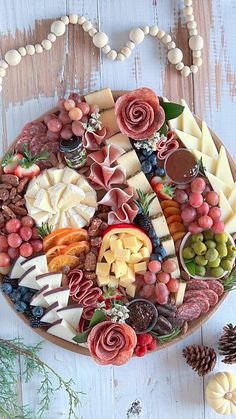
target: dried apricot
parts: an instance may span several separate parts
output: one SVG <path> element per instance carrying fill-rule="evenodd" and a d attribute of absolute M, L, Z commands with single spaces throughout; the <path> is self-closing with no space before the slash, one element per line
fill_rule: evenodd
<path fill-rule="evenodd" d="M 167 207 L 169 208 L 165 208 L 164 211 L 163 211 L 166 218 L 170 216 L 171 215 L 180 215 L 180 209 L 175 207 Z"/>
<path fill-rule="evenodd" d="M 174 222 L 169 225 L 169 230 L 171 234 L 177 233 L 178 232 L 185 232 L 185 228 L 183 224 L 178 222 Z"/>
<path fill-rule="evenodd" d="M 179 208 L 180 207 L 179 203 L 173 200 L 162 200 L 160 204 L 162 209 L 169 208 L 167 207 L 172 207 Z"/>

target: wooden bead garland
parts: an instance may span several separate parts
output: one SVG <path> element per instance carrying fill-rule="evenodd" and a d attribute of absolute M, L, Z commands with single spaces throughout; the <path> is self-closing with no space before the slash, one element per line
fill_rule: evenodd
<path fill-rule="evenodd" d="M 167 56 L 169 61 L 183 77 L 187 77 L 191 74 L 196 74 L 199 68 L 202 64 L 201 51 L 204 45 L 203 38 L 198 34 L 197 25 L 193 13 L 193 0 L 184 0 L 184 6 L 183 13 L 186 19 L 189 36 L 189 47 L 192 52 L 193 63 L 190 67 L 185 65 L 182 61 L 183 57 L 182 51 L 177 47 L 170 34 L 166 33 L 155 25 L 150 26 L 146 25 L 141 28 L 137 27 L 132 29 L 129 34 L 129 39 L 121 50 L 117 52 L 108 45 L 108 36 L 103 32 L 97 30 L 90 21 L 87 21 L 85 17 L 72 14 L 63 16 L 58 20 L 54 21 L 51 26 L 51 31 L 43 41 L 39 44 L 22 46 L 18 50 L 14 49 L 7 51 L 5 55 L 4 60 L 0 60 L 0 92 L 2 89 L 2 82 L 8 68 L 8 66 L 16 66 L 21 62 L 22 58 L 28 55 L 40 54 L 45 50 L 50 50 L 57 37 L 61 36 L 65 33 L 67 24 L 79 24 L 91 37 L 94 45 L 98 48 L 111 60 L 123 61 L 130 56 L 135 46 L 143 42 L 145 36 L 150 36 L 158 39 L 167 47 L 168 51 Z"/>

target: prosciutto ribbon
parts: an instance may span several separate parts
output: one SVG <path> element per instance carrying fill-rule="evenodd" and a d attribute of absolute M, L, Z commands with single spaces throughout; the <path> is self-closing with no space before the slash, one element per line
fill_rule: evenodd
<path fill-rule="evenodd" d="M 86 149 L 93 150 L 100 150 L 100 147 L 104 140 L 109 137 L 109 129 L 108 129 L 105 127 L 104 127 L 100 130 L 95 131 L 97 132 L 86 132 L 83 137 L 83 144 Z"/>
<path fill-rule="evenodd" d="M 121 155 L 125 153 L 125 150 L 121 147 L 117 145 L 113 144 L 110 144 L 103 147 L 99 151 L 95 151 L 89 154 L 88 159 L 90 159 L 94 162 L 98 163 L 102 165 L 108 166 L 110 167 Z"/>
<path fill-rule="evenodd" d="M 113 188 L 109 191 L 106 194 L 99 203 L 100 204 L 109 206 L 113 209 L 108 213 L 108 225 L 114 224 L 125 223 L 132 223 L 134 219 L 138 212 L 138 207 L 134 202 L 130 202 L 134 195 L 134 188 L 130 187 L 123 190 L 119 188 Z"/>
<path fill-rule="evenodd" d="M 175 137 L 174 136 L 173 132 L 169 132 L 168 135 L 167 139 L 160 139 L 157 144 L 157 157 L 161 160 L 165 160 L 169 155 L 170 154 L 179 147 L 179 144 L 177 140 L 173 138 Z"/>
<path fill-rule="evenodd" d="M 125 168 L 123 170 L 122 166 L 118 165 L 114 167 L 108 167 L 104 165 L 102 165 L 96 162 L 94 162 L 91 166 L 91 168 L 90 173 L 88 177 L 91 181 L 92 185 L 95 189 L 103 189 L 108 190 L 115 184 L 123 184 L 125 180 L 126 176 Z"/>

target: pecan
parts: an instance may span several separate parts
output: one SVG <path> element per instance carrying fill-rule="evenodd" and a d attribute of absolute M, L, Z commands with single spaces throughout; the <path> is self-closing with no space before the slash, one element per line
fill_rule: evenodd
<path fill-rule="evenodd" d="M 17 192 L 19 193 L 22 193 L 25 187 L 29 181 L 29 178 L 27 177 L 23 177 L 25 178 L 21 179 L 17 188 Z"/>
<path fill-rule="evenodd" d="M 20 215 L 22 216 L 27 215 L 27 211 L 26 209 L 19 206 L 17 206 L 14 204 L 9 204 L 9 206 L 16 215 Z"/>
<path fill-rule="evenodd" d="M 20 207 L 25 205 L 25 199 L 23 198 L 19 200 L 18 200 L 15 205 L 18 207 L 19 206 Z"/>
<path fill-rule="evenodd" d="M 50 162 L 52 163 L 53 167 L 57 167 L 59 162 L 58 161 L 56 157 L 55 153 L 52 153 L 49 158 Z"/>
<path fill-rule="evenodd" d="M 96 258 L 98 256 L 99 248 L 97 247 L 91 247 L 90 251 L 95 254 Z"/>
<path fill-rule="evenodd" d="M 100 230 L 98 231 L 102 232 L 107 229 L 108 225 L 107 223 L 103 221 L 100 227 Z"/>
<path fill-rule="evenodd" d="M 14 204 L 20 200 L 22 199 L 21 195 L 17 195 L 12 199 L 12 203 Z"/>
<path fill-rule="evenodd" d="M 16 218 L 16 214 L 12 211 L 12 209 L 7 206 L 4 205 L 2 206 L 3 214 L 5 217 Z"/>
<path fill-rule="evenodd" d="M 10 192 L 10 198 L 12 199 L 16 196 L 17 190 L 17 189 L 13 187 Z"/>
<path fill-rule="evenodd" d="M 107 222 L 108 220 L 108 213 L 106 212 L 100 212 L 102 213 L 97 213 L 96 216 L 103 221 Z"/>
<path fill-rule="evenodd" d="M 2 174 L 1 177 L 1 181 L 4 182 L 8 183 L 15 187 L 19 185 L 19 178 L 17 176 L 10 174 Z"/>
<path fill-rule="evenodd" d="M 6 189 L 0 189 L 0 200 L 4 201 L 8 200 L 10 195 L 8 190 Z"/>
<path fill-rule="evenodd" d="M 95 272 L 84 272 L 84 277 L 83 275 L 84 279 L 92 280 L 95 281 L 97 277 L 97 276 Z"/>
<path fill-rule="evenodd" d="M 92 252 L 91 251 L 87 253 L 85 259 L 85 270 L 88 271 L 95 271 L 96 267 L 97 259 L 96 255 Z"/>
<path fill-rule="evenodd" d="M 4 217 L 2 212 L 0 212 L 0 228 L 3 228 L 5 224 L 5 222 Z"/>
<path fill-rule="evenodd" d="M 0 189 L 12 189 L 12 185 L 11 185 L 8 183 L 1 183 L 0 185 Z"/>
<path fill-rule="evenodd" d="M 97 237 L 91 237 L 90 242 L 92 247 L 100 247 L 100 246 L 102 242 L 102 238 L 99 236 Z"/>
<path fill-rule="evenodd" d="M 10 198 L 8 200 L 4 201 L 4 205 L 8 206 L 12 201 Z"/>
<path fill-rule="evenodd" d="M 88 229 L 88 235 L 92 237 L 95 237 L 99 235 L 99 229 L 102 223 L 102 220 L 98 219 L 100 218 L 95 218 L 93 219 L 92 219 L 91 223 Z"/>

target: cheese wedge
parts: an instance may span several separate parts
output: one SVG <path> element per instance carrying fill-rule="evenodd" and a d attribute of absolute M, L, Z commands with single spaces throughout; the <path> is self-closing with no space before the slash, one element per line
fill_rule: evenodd
<path fill-rule="evenodd" d="M 99 274 L 97 274 L 97 276 L 96 281 L 99 287 L 107 286 L 109 283 L 109 275 L 104 275 L 106 276 Z"/>
<path fill-rule="evenodd" d="M 44 308 L 48 308 L 50 306 L 44 297 L 44 293 L 48 291 L 49 290 L 49 286 L 48 285 L 44 286 L 44 287 L 34 294 L 30 302 L 30 305 L 36 306 L 40 306 Z"/>
<path fill-rule="evenodd" d="M 63 173 L 62 182 L 66 184 L 75 184 L 80 180 L 82 176 L 73 169 L 69 168 L 70 167 L 65 167 L 63 171 Z"/>
<path fill-rule="evenodd" d="M 217 160 L 218 156 L 218 152 L 215 144 L 213 140 L 207 125 L 206 122 L 202 121 L 202 127 L 201 146 L 201 152 L 216 160 Z"/>
<path fill-rule="evenodd" d="M 220 191 L 219 196 L 219 204 L 221 211 L 221 218 L 224 222 L 233 215 L 233 210 L 227 199 L 222 191 Z"/>
<path fill-rule="evenodd" d="M 36 212 L 40 212 L 40 210 L 36 207 L 34 205 L 35 198 L 32 197 L 28 195 L 25 195 L 25 202 L 27 210 L 29 214 L 30 215 L 34 216 L 34 214 L 38 213 Z"/>
<path fill-rule="evenodd" d="M 234 211 L 234 214 L 226 221 L 225 225 L 225 229 L 228 233 L 232 234 L 236 232 L 236 214 Z"/>
<path fill-rule="evenodd" d="M 54 210 L 57 210 L 58 204 L 62 196 L 64 191 L 65 191 L 66 185 L 60 182 L 48 188 L 48 192 L 50 200 L 51 205 Z"/>
<path fill-rule="evenodd" d="M 66 211 L 62 211 L 60 214 L 58 226 L 58 228 L 64 228 L 68 227 L 69 223 L 70 225 L 69 218 L 67 216 L 67 215 Z"/>
<path fill-rule="evenodd" d="M 143 262 L 140 262 L 136 264 L 134 264 L 134 272 L 137 273 L 142 274 L 146 272 L 147 268 L 147 264 L 144 260 Z"/>
<path fill-rule="evenodd" d="M 232 208 L 236 208 L 236 181 L 228 197 L 228 201 Z"/>
<path fill-rule="evenodd" d="M 47 191 L 43 189 L 39 189 L 36 195 L 34 205 L 36 207 L 40 210 L 52 213 L 56 213 L 55 212 L 52 207 L 51 204 L 49 197 L 49 195 Z"/>
<path fill-rule="evenodd" d="M 58 302 L 61 307 L 64 307 L 68 305 L 69 295 L 70 291 L 69 287 L 67 288 L 59 287 L 54 289 L 46 291 L 43 295 L 45 299 L 49 305 L 53 304 L 54 302 Z"/>
<path fill-rule="evenodd" d="M 60 287 L 61 285 L 62 277 L 62 273 L 45 273 L 43 274 L 37 275 L 35 279 L 37 284 L 38 284 L 39 288 L 43 288 L 45 285 L 49 285 L 49 286 L 51 289 Z"/>
<path fill-rule="evenodd" d="M 232 189 L 232 187 L 220 179 L 216 176 L 206 171 L 206 175 L 214 191 L 218 193 L 219 194 L 221 190 L 227 198 L 230 194 Z"/>
<path fill-rule="evenodd" d="M 60 307 L 58 303 L 56 302 L 50 306 L 45 310 L 44 314 L 41 318 L 41 321 L 44 322 L 49 323 L 53 323 L 58 320 L 59 320 L 59 317 L 57 313 L 57 309 L 61 308 Z"/>
<path fill-rule="evenodd" d="M 130 141 L 127 135 L 121 133 L 117 133 L 105 141 L 106 144 L 114 144 L 119 146 L 123 148 L 126 152 L 132 150 L 132 146 Z"/>
<path fill-rule="evenodd" d="M 217 162 L 217 160 L 215 160 L 211 157 L 208 155 L 201 152 L 197 150 L 193 150 L 193 153 L 197 160 L 198 160 L 202 159 L 203 165 L 207 171 L 213 174 L 215 174 L 216 170 Z"/>
<path fill-rule="evenodd" d="M 33 265 L 23 273 L 19 280 L 19 285 L 22 286 L 38 290 L 41 288 L 39 284 L 37 283 L 36 278 L 36 277 L 40 272 L 35 265 Z"/>
<path fill-rule="evenodd" d="M 90 206 L 88 206 L 84 204 L 79 203 L 74 207 L 77 212 L 88 222 L 90 221 L 90 220 L 93 216 L 95 212 L 95 208 Z"/>
<path fill-rule="evenodd" d="M 182 117 L 183 113 L 181 114 L 176 118 L 169 120 L 168 121 L 168 125 L 169 125 L 171 130 L 174 131 L 176 129 L 182 130 Z M 163 100 L 165 102 L 169 102 L 169 100 L 168 99 L 164 97 Z"/>
<path fill-rule="evenodd" d="M 47 171 L 44 171 L 41 176 L 38 177 L 37 182 L 37 183 L 40 188 L 47 189 L 50 187 L 51 183 L 50 184 L 50 179 L 49 179 Z"/>
<path fill-rule="evenodd" d="M 159 199 L 156 196 L 150 204 L 149 207 L 149 216 L 152 217 L 156 214 L 161 213 L 159 212 L 163 212 L 162 211 Z"/>
<path fill-rule="evenodd" d="M 68 220 L 69 218 L 70 223 L 73 228 L 83 228 L 86 224 L 87 226 L 87 221 L 77 212 L 75 208 L 70 208 L 66 213 Z"/>
<path fill-rule="evenodd" d="M 97 201 L 96 192 L 94 191 L 88 191 L 90 192 L 85 192 L 85 197 L 81 200 L 81 204 L 84 204 L 89 206 L 92 207 L 96 208 L 97 206 Z M 84 188 L 83 189 L 84 191 Z"/>
<path fill-rule="evenodd" d="M 113 95 L 110 88 L 105 88 L 100 90 L 89 94 L 84 96 L 85 100 L 89 105 L 94 104 L 98 105 L 100 110 L 107 109 L 111 108 L 115 106 Z"/>
<path fill-rule="evenodd" d="M 48 175 L 51 185 L 62 181 L 62 179 L 64 172 L 65 169 L 52 168 L 47 170 Z"/>
<path fill-rule="evenodd" d="M 66 320 L 62 319 L 60 319 L 52 324 L 47 330 L 48 333 L 60 338 L 68 341 L 75 344 L 77 343 L 73 341 L 73 337 L 75 337 L 77 333 L 77 332 Z"/>
<path fill-rule="evenodd" d="M 159 215 L 151 220 L 155 231 L 158 237 L 161 238 L 170 234 L 168 226 L 166 222 L 166 220 L 163 214 L 160 213 Z"/>
<path fill-rule="evenodd" d="M 29 183 L 27 189 L 27 196 L 34 198 L 35 198 L 35 197 L 37 193 L 39 188 L 37 182 L 37 177 L 34 177 Z"/>
<path fill-rule="evenodd" d="M 229 163 L 225 148 L 224 146 L 221 146 L 219 153 L 219 155 L 216 170 L 216 176 L 222 181 L 228 185 L 229 185 L 232 189 L 234 185 L 234 181 Z"/>
<path fill-rule="evenodd" d="M 130 187 L 134 187 L 136 190 L 137 186 L 141 191 L 145 193 L 153 191 L 150 184 L 144 173 L 141 171 L 139 172 L 133 176 L 127 179 L 127 183 Z"/>
<path fill-rule="evenodd" d="M 33 213 L 33 217 L 37 225 L 39 226 L 43 223 L 47 222 L 49 218 L 49 213 L 44 211 L 39 211 L 41 212 L 38 212 L 34 214 Z"/>
<path fill-rule="evenodd" d="M 134 284 L 130 284 L 126 286 L 126 292 L 130 297 L 134 298 L 136 291 L 136 285 Z"/>
<path fill-rule="evenodd" d="M 26 259 L 21 256 L 20 256 L 16 259 L 15 259 L 11 267 L 10 275 L 10 279 L 11 278 L 19 279 L 25 271 L 26 270 L 22 267 L 21 262 L 26 261 L 24 260 Z"/>
<path fill-rule="evenodd" d="M 133 175 L 141 170 L 141 164 L 137 155 L 135 151 L 133 150 L 131 150 L 121 156 L 117 159 L 117 164 L 121 165 L 126 171 L 126 177 L 131 177 L 129 176 Z"/>
<path fill-rule="evenodd" d="M 200 146 L 200 139 L 186 132 L 175 129 L 175 132 L 177 136 L 181 141 L 187 149 L 192 150 L 196 149 L 199 150 Z"/>
<path fill-rule="evenodd" d="M 111 136 L 119 132 L 120 131 L 118 126 L 117 121 L 115 114 L 114 108 L 111 108 L 100 113 L 100 119 L 102 127 L 109 127 L 109 131 L 111 134 Z"/>
<path fill-rule="evenodd" d="M 58 208 L 62 211 L 66 211 L 66 210 L 71 208 L 77 206 L 80 202 L 85 196 L 85 194 L 83 190 L 76 185 L 72 184 L 67 184 L 66 188 L 63 194 L 58 203 Z"/>
<path fill-rule="evenodd" d="M 198 138 L 199 139 L 201 139 L 202 134 L 200 129 L 196 121 L 185 100 L 181 99 L 181 106 L 182 104 L 184 106 L 184 110 L 182 114 L 182 130 L 186 133 Z"/>
<path fill-rule="evenodd" d="M 63 319 L 67 321 L 70 325 L 76 329 L 78 328 L 78 325 L 83 311 L 83 307 L 81 307 L 77 304 L 73 304 L 75 305 L 70 305 L 66 307 L 60 308 L 57 310 L 57 314 L 61 320 L 62 319 Z"/>

